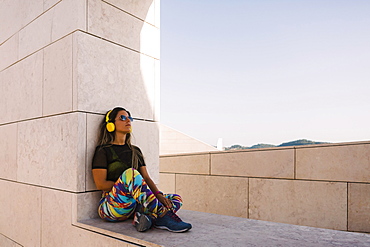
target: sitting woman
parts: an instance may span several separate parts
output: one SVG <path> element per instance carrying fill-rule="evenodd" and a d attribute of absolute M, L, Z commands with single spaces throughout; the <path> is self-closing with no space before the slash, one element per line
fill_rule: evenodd
<path fill-rule="evenodd" d="M 139 148 L 130 143 L 133 117 L 132 119 L 130 112 L 121 107 L 117 107 L 112 110 L 107 112 L 100 126 L 99 144 L 96 148 L 92 164 L 92 172 L 95 184 L 98 189 L 103 191 L 102 197 L 99 203 L 98 213 L 101 218 L 108 221 L 122 221 L 134 216 L 133 224 L 138 231 L 145 231 L 149 229 L 153 226 L 160 229 L 165 229 L 174 232 L 185 232 L 192 228 L 191 224 L 183 222 L 176 214 L 182 204 L 182 200 L 180 196 L 175 194 L 163 194 L 157 187 L 150 177 L 147 171 L 143 156 Z"/>

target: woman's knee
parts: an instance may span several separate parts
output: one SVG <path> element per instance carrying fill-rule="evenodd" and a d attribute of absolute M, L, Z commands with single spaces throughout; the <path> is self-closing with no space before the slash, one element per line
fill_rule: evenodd
<path fill-rule="evenodd" d="M 139 171 L 133 168 L 128 168 L 130 169 L 126 169 L 122 174 L 121 177 L 126 179 L 125 180 L 125 181 L 130 180 L 134 178 L 142 178 L 142 177 Z"/>
<path fill-rule="evenodd" d="M 182 201 L 183 201 L 181 196 L 177 194 L 168 194 L 164 195 L 169 199 L 172 200 L 174 200 L 178 201 L 182 203 Z"/>
<path fill-rule="evenodd" d="M 123 175 L 124 174 L 126 174 L 133 175 L 131 174 L 136 175 L 140 175 L 139 171 L 134 168 L 129 168 L 125 170 L 122 174 Z"/>

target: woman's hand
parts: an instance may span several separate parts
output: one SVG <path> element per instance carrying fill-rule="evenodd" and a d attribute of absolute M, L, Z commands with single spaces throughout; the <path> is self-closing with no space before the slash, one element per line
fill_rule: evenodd
<path fill-rule="evenodd" d="M 146 166 L 141 166 L 140 168 L 139 166 L 139 171 L 142 176 L 149 187 L 153 192 L 158 191 L 160 191 L 150 177 L 146 169 Z M 163 194 L 159 193 L 156 196 L 156 197 L 165 207 L 166 208 L 170 210 L 175 208 L 171 200 L 163 196 Z"/>
<path fill-rule="evenodd" d="M 157 196 L 156 196 L 159 201 L 168 209 L 173 209 L 173 205 L 171 200 L 165 197 L 161 194 L 157 194 Z"/>

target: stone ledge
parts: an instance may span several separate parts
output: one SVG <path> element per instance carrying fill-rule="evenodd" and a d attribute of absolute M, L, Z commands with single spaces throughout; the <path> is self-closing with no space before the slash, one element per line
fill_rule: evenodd
<path fill-rule="evenodd" d="M 126 241 L 132 244 L 136 244 L 140 246 L 230 246 L 297 246 L 303 247 L 308 246 L 328 246 L 370 246 L 370 234 L 348 232 L 310 227 L 277 223 L 206 213 L 184 210 L 180 210 L 179 215 L 184 221 L 192 223 L 193 229 L 188 232 L 179 234 L 157 229 L 152 229 L 144 233 L 137 232 L 131 224 L 131 221 L 116 223 L 105 222 L 100 219 L 91 219 L 78 222 L 76 226 L 83 228 Z"/>

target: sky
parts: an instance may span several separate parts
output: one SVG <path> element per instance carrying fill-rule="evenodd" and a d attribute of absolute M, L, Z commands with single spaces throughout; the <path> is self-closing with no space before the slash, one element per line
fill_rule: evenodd
<path fill-rule="evenodd" d="M 250 146 L 261 143 L 277 145 L 286 142 L 301 139 L 338 143 L 339 142 L 370 141 L 370 1 L 365 0 L 224 0 L 161 0 L 161 22 L 160 26 L 161 38 L 161 97 L 160 122 L 179 131 L 211 145 L 216 145 L 219 138 L 223 139 L 223 146 L 239 145 Z"/>

